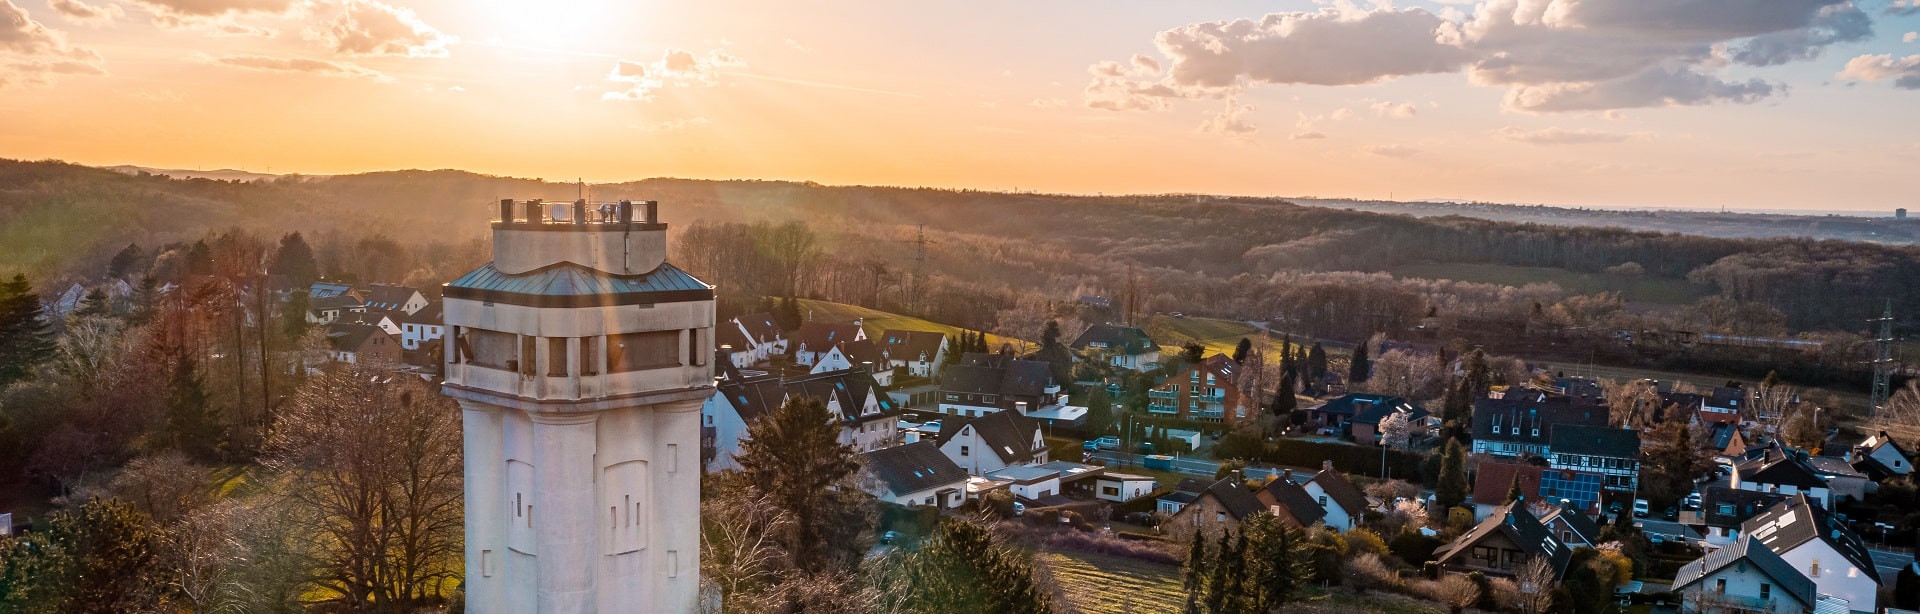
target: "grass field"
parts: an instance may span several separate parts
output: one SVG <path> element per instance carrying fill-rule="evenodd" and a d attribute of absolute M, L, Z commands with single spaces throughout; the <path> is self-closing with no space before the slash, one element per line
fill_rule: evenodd
<path fill-rule="evenodd" d="M 1534 283 L 1554 283 L 1570 293 L 1588 294 L 1606 291 L 1624 292 L 1628 300 L 1675 305 L 1691 303 L 1711 293 L 1711 289 L 1681 280 L 1644 278 L 1631 282 L 1601 274 L 1574 272 L 1567 269 L 1484 264 L 1448 263 L 1423 263 L 1397 266 L 1386 270 L 1393 276 L 1405 278 L 1449 279 L 1458 281 L 1518 286 Z"/>
<path fill-rule="evenodd" d="M 1161 347 L 1163 356 L 1177 354 L 1182 346 L 1191 340 L 1205 346 L 1207 355 L 1218 353 L 1231 355 L 1241 338 L 1248 338 L 1265 354 L 1277 358 L 1281 340 L 1265 338 L 1261 329 L 1245 322 L 1195 317 L 1176 318 L 1165 315 L 1154 315 L 1144 327 Z M 1309 346 L 1316 340 L 1295 335 L 1292 339 L 1296 346 L 1304 344 Z M 1329 353 L 1334 348 L 1328 346 Z"/>
<path fill-rule="evenodd" d="M 1178 567 L 1113 556 L 1075 552 L 1041 552 L 1036 557 L 1036 563 L 1047 567 L 1061 585 L 1073 610 L 1085 614 L 1115 614 L 1137 612 L 1178 612 L 1184 607 L 1185 597 Z"/>
<path fill-rule="evenodd" d="M 950 342 L 957 340 L 961 328 L 914 317 L 876 310 L 858 306 L 824 301 L 801 299 L 802 316 L 809 322 L 847 322 L 863 318 L 863 327 L 869 337 L 876 337 L 888 330 L 908 330 L 941 332 L 947 334 Z M 988 347 L 996 349 L 1004 342 L 1019 344 L 1020 340 L 988 334 Z"/>

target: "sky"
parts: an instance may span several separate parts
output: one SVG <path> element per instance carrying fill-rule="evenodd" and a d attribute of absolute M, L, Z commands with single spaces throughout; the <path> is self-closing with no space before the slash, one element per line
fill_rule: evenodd
<path fill-rule="evenodd" d="M 594 0 L 0 0 L 0 157 L 170 168 L 321 174 L 440 167 L 553 180 L 619 181 L 651 177 L 783 180 L 1076 193 L 1174 193 L 1466 200 L 1572 205 L 1860 211 L 1920 206 L 1920 0 L 1532 0 L 1185 2 L 1141 1 L 805 2 Z"/>

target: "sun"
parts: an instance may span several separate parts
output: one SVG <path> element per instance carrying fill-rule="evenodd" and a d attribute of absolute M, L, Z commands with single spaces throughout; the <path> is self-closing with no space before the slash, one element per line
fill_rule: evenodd
<path fill-rule="evenodd" d="M 484 4 L 496 37 L 503 41 L 524 44 L 552 44 L 613 35 L 621 30 L 620 22 L 632 20 L 635 16 L 631 10 L 633 3 L 624 3 L 613 0 L 485 0 Z"/>

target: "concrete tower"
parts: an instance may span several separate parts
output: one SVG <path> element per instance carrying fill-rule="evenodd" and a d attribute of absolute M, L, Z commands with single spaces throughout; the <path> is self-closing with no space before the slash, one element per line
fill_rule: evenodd
<path fill-rule="evenodd" d="M 499 221 L 493 224 L 494 260 L 445 286 L 445 392 L 463 407 L 466 493 L 466 601 L 469 611 L 484 613 L 693 612 L 699 597 L 700 408 L 713 391 L 711 358 L 715 312 L 713 288 L 665 262 L 666 230 L 653 201 L 594 205 L 501 201 Z"/>

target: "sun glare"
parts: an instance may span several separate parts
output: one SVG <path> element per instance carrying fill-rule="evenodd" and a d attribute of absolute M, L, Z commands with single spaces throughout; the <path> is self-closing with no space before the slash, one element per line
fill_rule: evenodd
<path fill-rule="evenodd" d="M 610 0 L 488 0 L 486 4 L 495 30 L 494 35 L 504 41 L 525 44 L 553 44 L 565 41 L 576 41 L 582 38 L 603 36 L 616 30 L 621 17 L 631 15 L 631 4 Z"/>

